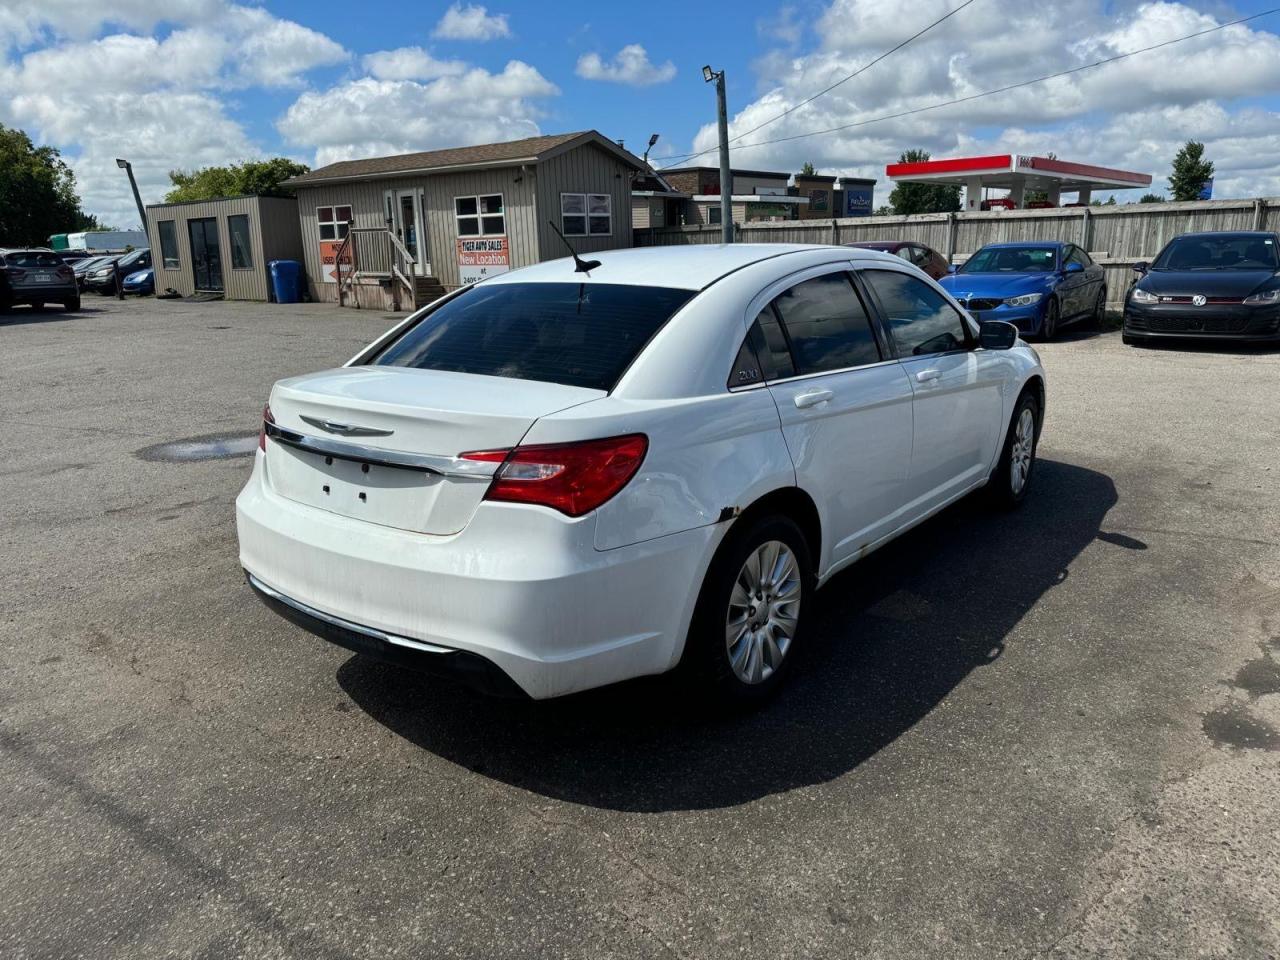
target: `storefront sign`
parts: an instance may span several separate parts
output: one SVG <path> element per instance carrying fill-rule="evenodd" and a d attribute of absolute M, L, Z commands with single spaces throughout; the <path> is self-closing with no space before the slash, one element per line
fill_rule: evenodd
<path fill-rule="evenodd" d="M 506 236 L 477 238 L 458 238 L 456 242 L 457 260 L 461 284 L 465 285 L 477 282 L 485 278 L 510 271 L 510 263 L 508 243 Z"/>
<path fill-rule="evenodd" d="M 868 216 L 872 214 L 873 195 L 873 187 L 845 187 L 845 209 L 844 216 L 849 217 Z"/>
<path fill-rule="evenodd" d="M 321 281 L 327 283 L 337 283 L 335 260 L 338 249 L 343 241 L 335 240 L 333 241 L 320 241 Z"/>
<path fill-rule="evenodd" d="M 820 212 L 824 213 L 829 210 L 830 194 L 828 190 L 822 189 L 811 189 L 808 194 L 810 202 L 808 206 L 808 210 L 815 213 Z"/>

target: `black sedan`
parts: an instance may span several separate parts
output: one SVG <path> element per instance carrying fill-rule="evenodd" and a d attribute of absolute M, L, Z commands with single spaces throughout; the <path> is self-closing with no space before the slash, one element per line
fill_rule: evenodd
<path fill-rule="evenodd" d="M 1267 232 L 1217 232 L 1180 235 L 1169 242 L 1151 264 L 1139 263 L 1134 268 L 1139 277 L 1126 296 L 1123 329 L 1124 343 L 1137 344 L 1161 338 L 1227 339 L 1241 341 L 1280 341 L 1280 235 Z"/>

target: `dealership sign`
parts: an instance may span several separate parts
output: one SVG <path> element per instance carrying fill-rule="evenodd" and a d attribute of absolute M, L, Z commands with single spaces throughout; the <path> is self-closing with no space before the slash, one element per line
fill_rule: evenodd
<path fill-rule="evenodd" d="M 461 284 L 465 285 L 477 282 L 491 276 L 508 272 L 510 268 L 508 240 L 505 236 L 478 238 L 458 238 L 456 242 L 456 252 Z"/>

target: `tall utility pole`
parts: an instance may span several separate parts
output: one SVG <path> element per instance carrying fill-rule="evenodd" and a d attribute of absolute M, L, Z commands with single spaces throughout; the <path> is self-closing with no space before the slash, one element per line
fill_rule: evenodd
<path fill-rule="evenodd" d="M 117 158 L 116 161 L 118 167 L 126 171 L 131 187 L 140 219 L 141 228 L 144 233 L 147 233 L 147 221 L 145 211 L 131 166 L 130 162 L 126 160 Z M 147 241 L 150 242 L 149 236 Z"/>
<path fill-rule="evenodd" d="M 732 177 L 729 158 L 728 125 L 724 71 L 714 72 L 709 65 L 702 68 L 705 82 L 715 82 L 717 97 L 719 144 L 722 243 L 728 244 L 733 242 L 732 198 Z"/>

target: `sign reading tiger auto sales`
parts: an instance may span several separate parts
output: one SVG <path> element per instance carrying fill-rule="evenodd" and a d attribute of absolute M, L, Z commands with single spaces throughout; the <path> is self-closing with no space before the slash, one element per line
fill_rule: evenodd
<path fill-rule="evenodd" d="M 456 242 L 457 258 L 461 284 L 467 285 L 510 270 L 510 262 L 508 241 L 505 236 L 478 238 L 458 238 Z"/>

